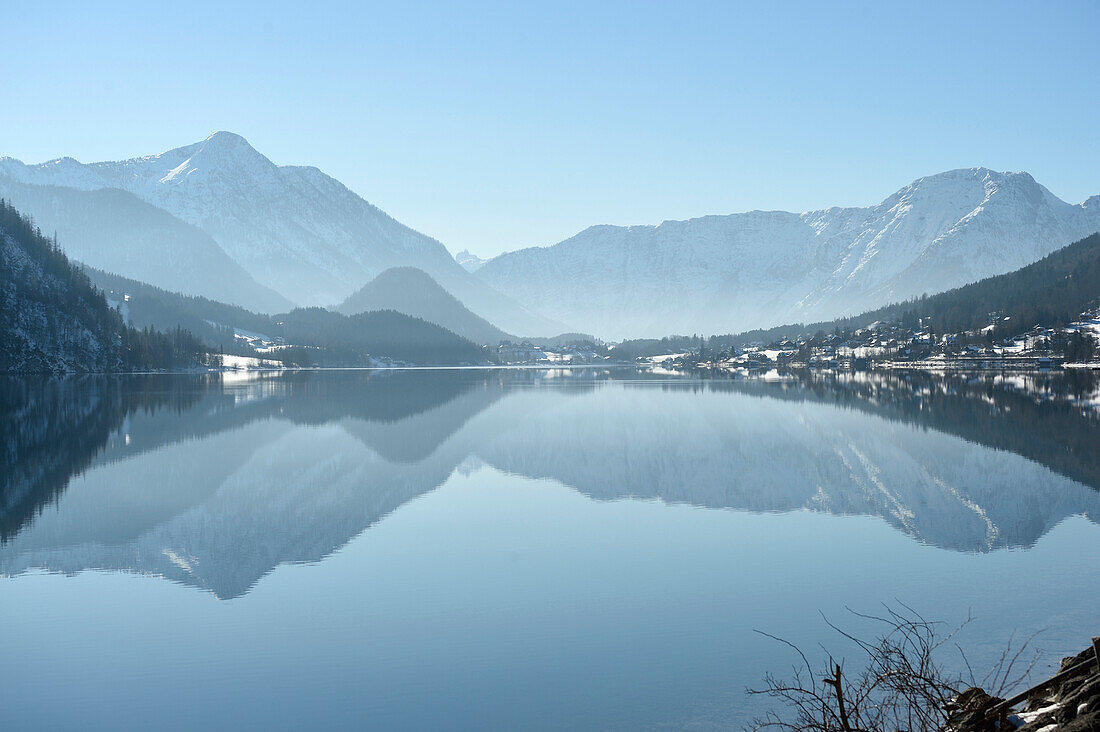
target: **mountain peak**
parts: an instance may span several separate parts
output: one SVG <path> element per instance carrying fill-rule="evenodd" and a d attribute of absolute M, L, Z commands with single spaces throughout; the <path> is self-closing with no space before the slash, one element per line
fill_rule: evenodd
<path fill-rule="evenodd" d="M 960 219 L 966 214 L 996 199 L 1028 199 L 1038 204 L 1058 206 L 1066 204 L 1053 196 L 1026 171 L 998 171 L 982 166 L 954 169 L 918 178 L 883 201 L 879 206 L 889 210 L 897 206 L 908 207 L 920 201 L 921 205 L 950 214 Z"/>
<path fill-rule="evenodd" d="M 948 184 L 958 181 L 981 181 L 1002 179 L 1014 175 L 1013 173 L 996 171 L 983 166 L 965 168 L 957 168 L 918 178 L 909 187 L 913 187 L 923 184 Z"/>
<path fill-rule="evenodd" d="M 202 142 L 191 147 L 195 150 L 189 154 L 192 159 L 201 155 L 205 157 L 215 157 L 221 159 L 230 159 L 239 161 L 248 160 L 261 160 L 273 165 L 265 156 L 250 145 L 245 138 L 232 132 L 218 131 L 208 137 Z"/>
<path fill-rule="evenodd" d="M 217 131 L 206 138 L 203 143 L 210 143 L 226 145 L 233 144 L 241 144 L 248 145 L 249 143 L 241 136 L 235 133 L 227 131 Z"/>
<path fill-rule="evenodd" d="M 987 185 L 992 184 L 996 186 L 1006 184 L 1021 186 L 1025 188 L 1040 187 L 1040 185 L 1028 171 L 999 171 L 982 166 L 976 167 L 955 169 L 932 175 L 923 177 L 915 181 L 910 187 L 914 187 L 923 184 L 933 184 L 948 185 L 953 182 L 964 181 L 976 181 Z"/>
<path fill-rule="evenodd" d="M 348 315 L 380 310 L 392 310 L 437 324 L 475 343 L 494 346 L 501 341 L 512 337 L 475 314 L 436 281 L 429 273 L 413 266 L 397 266 L 384 270 L 341 304 L 336 310 Z"/>
<path fill-rule="evenodd" d="M 268 159 L 254 148 L 241 136 L 230 132 L 220 131 L 211 135 L 201 142 L 173 150 L 157 157 L 172 167 L 167 170 L 160 168 L 157 183 L 180 185 L 212 180 L 228 180 L 245 175 L 252 185 L 259 179 L 269 179 L 274 175 L 276 166 Z"/>
<path fill-rule="evenodd" d="M 372 284 L 376 285 L 395 283 L 400 283 L 404 285 L 413 284 L 419 286 L 428 285 L 439 287 L 438 283 L 426 272 L 416 267 L 410 266 L 396 266 L 385 269 L 374 278 L 368 285 Z"/>
<path fill-rule="evenodd" d="M 487 260 L 472 253 L 466 248 L 454 255 L 455 260 L 465 269 L 469 272 L 473 272 L 480 268 Z"/>

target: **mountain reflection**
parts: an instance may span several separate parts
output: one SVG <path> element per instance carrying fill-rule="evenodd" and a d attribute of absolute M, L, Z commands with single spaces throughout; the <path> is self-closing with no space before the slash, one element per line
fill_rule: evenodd
<path fill-rule="evenodd" d="M 941 548 L 970 552 L 1031 545 L 1067 515 L 1100 516 L 1100 458 L 1096 454 L 1100 421 L 1088 405 L 1097 388 L 1090 376 L 1048 376 L 1011 379 L 882 374 L 819 375 L 779 380 L 657 378 L 630 371 L 420 370 L 384 372 L 298 372 L 237 382 L 210 375 L 0 380 L 0 416 L 6 470 L 0 480 L 0 573 L 12 574 L 38 567 L 67 573 L 95 567 L 156 574 L 230 598 L 242 595 L 280 563 L 318 561 L 403 504 L 440 486 L 456 470 L 481 464 L 530 478 L 553 478 L 599 501 L 632 497 L 759 512 L 806 510 L 880 517 L 915 539 Z"/>

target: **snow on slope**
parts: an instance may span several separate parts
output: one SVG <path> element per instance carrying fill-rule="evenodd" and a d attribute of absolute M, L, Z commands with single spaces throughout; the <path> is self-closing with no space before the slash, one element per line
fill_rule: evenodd
<path fill-rule="evenodd" d="M 82 164 L 68 157 L 32 166 L 10 158 L 0 159 L 0 174 L 20 182 L 89 190 L 118 187 L 205 231 L 256 279 L 297 303 L 328 305 L 338 303 L 382 271 L 393 266 L 414 266 L 427 272 L 475 312 L 513 333 L 549 335 L 564 328 L 528 311 L 463 270 L 438 241 L 406 227 L 314 167 L 276 166 L 235 133 L 219 132 L 200 142 L 154 155 L 122 161 Z"/>
<path fill-rule="evenodd" d="M 760 211 L 663 223 L 658 226 L 594 226 L 552 247 L 526 249 L 498 256 L 478 270 L 478 276 L 543 313 L 606 338 L 657 336 L 672 333 L 719 333 L 848 315 L 925 293 L 934 293 L 1018 268 L 1100 229 L 1100 196 L 1075 206 L 1059 200 L 1026 173 L 1001 173 L 974 167 L 919 179 L 874 207 L 834 208 L 800 214 Z"/>

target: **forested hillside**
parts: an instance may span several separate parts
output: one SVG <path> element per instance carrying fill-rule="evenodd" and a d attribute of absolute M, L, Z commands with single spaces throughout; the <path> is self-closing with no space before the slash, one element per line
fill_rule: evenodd
<path fill-rule="evenodd" d="M 394 267 L 384 271 L 337 307 L 340 312 L 351 315 L 370 311 L 393 310 L 440 325 L 463 337 L 476 343 L 496 346 L 502 341 L 515 338 L 472 312 L 442 287 L 428 274 L 414 267 Z"/>
<path fill-rule="evenodd" d="M 55 238 L 47 238 L 32 222 L 4 200 L 0 200 L 0 368 L 0 372 L 83 372 L 185 367 L 199 363 L 204 350 L 200 341 L 179 327 L 167 333 L 129 328 L 84 273 L 69 261 Z"/>
<path fill-rule="evenodd" d="M 489 355 L 488 351 L 438 325 L 392 311 L 373 311 L 347 317 L 321 308 L 304 308 L 278 316 L 280 329 L 288 343 L 321 349 L 317 360 L 319 365 L 369 365 L 371 356 L 417 364 L 473 364 L 485 362 Z"/>
<path fill-rule="evenodd" d="M 236 306 L 168 291 L 109 273 L 88 269 L 89 275 L 121 308 L 131 326 L 169 331 L 180 328 L 193 332 L 205 342 L 210 349 L 225 353 L 252 354 L 244 341 L 235 337 L 235 333 L 246 332 L 282 342 L 286 346 L 263 356 L 298 365 L 353 366 L 370 365 L 373 357 L 420 364 L 483 363 L 490 357 L 490 352 L 442 327 L 402 313 L 383 310 L 347 316 L 320 308 L 304 308 L 272 316 L 255 313 Z"/>
<path fill-rule="evenodd" d="M 733 339 L 740 342 L 761 341 L 766 342 L 818 332 L 861 328 L 878 321 L 916 324 L 920 318 L 930 323 L 934 333 L 956 333 L 994 325 L 993 338 L 1007 337 L 1033 326 L 1054 327 L 1070 323 L 1082 312 L 1097 305 L 1100 300 L 1100 232 L 1052 253 L 1042 259 L 1020 269 L 935 295 L 888 306 L 853 317 L 804 325 L 799 324 L 742 333 Z"/>
<path fill-rule="evenodd" d="M 210 346 L 219 350 L 230 351 L 234 348 L 234 328 L 262 332 L 271 327 L 271 318 L 240 307 L 200 297 L 173 292 L 142 282 L 89 267 L 85 271 L 93 283 L 104 292 L 110 301 L 118 303 L 128 324 L 140 329 L 170 330 L 179 327 L 189 330 Z"/>

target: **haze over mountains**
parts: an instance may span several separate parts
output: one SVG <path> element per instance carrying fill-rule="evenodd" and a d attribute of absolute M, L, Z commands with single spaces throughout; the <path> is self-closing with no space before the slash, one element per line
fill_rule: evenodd
<path fill-rule="evenodd" d="M 1100 196 L 1078 205 L 1064 203 L 1026 173 L 1001 173 L 973 167 L 918 179 L 877 205 L 864 208 L 833 208 L 801 214 L 759 211 L 662 223 L 658 226 L 594 226 L 557 245 L 508 253 L 490 260 L 476 273 L 497 289 L 524 298 L 525 303 L 547 315 L 607 338 L 685 333 L 725 333 L 786 323 L 828 319 L 947 289 L 1019 268 L 1100 229 Z"/>
<path fill-rule="evenodd" d="M 25 184 L 0 177 L 0 191 L 19 211 L 32 212 L 37 223 L 45 232 L 56 233 L 68 256 L 90 266 L 114 273 L 120 273 L 155 286 L 220 300 L 264 312 L 280 312 L 293 308 L 291 301 L 271 289 L 260 284 L 205 232 L 123 190 L 115 189 L 90 190 Z"/>
<path fill-rule="evenodd" d="M 1001 173 L 982 168 L 956 170 L 918 179 L 877 205 L 806 212 L 759 211 L 666 222 L 656 226 L 594 226 L 554 246 L 523 249 L 484 261 L 465 250 L 452 257 L 440 242 L 403 225 L 314 167 L 275 165 L 236 134 L 221 131 L 198 143 L 133 160 L 83 164 L 69 157 L 30 166 L 10 158 L 0 158 L 0 195 L 31 215 L 46 233 L 56 231 L 68 255 L 88 265 L 164 288 L 275 314 L 299 305 L 395 310 L 426 319 L 484 343 L 503 335 L 545 336 L 580 330 L 608 340 L 685 333 L 726 333 L 847 316 L 926 293 L 932 294 L 1019 268 L 1100 229 L 1100 196 L 1078 205 L 1064 203 L 1026 173 Z M 376 277 L 398 267 L 405 282 L 370 286 Z"/>
<path fill-rule="evenodd" d="M 494 291 L 457 264 L 440 242 L 401 224 L 316 168 L 275 165 L 236 134 L 220 131 L 201 142 L 154 155 L 124 161 L 83 164 L 69 157 L 31 166 L 10 158 L 0 159 L 0 196 L 11 197 L 14 183 L 82 190 L 120 189 L 207 233 L 231 259 L 262 283 L 298 305 L 335 305 L 390 266 L 414 266 L 423 270 L 474 311 L 503 328 L 520 333 L 557 333 L 565 328 L 526 311 L 521 305 Z M 182 276 L 177 283 L 157 282 L 162 287 L 210 297 L 211 283 L 202 282 L 201 271 L 213 278 L 225 262 L 212 252 L 205 262 L 196 266 L 198 282 Z M 74 240 L 71 246 L 83 252 L 89 264 L 110 270 L 106 255 L 94 241 Z M 43 225 L 70 216 L 68 209 L 54 212 L 46 203 L 22 207 Z M 231 297 L 229 291 L 216 298 L 271 312 L 271 307 L 257 298 Z M 140 278 L 135 271 L 115 271 L 121 275 Z M 156 237 L 149 236 L 150 247 L 157 247 Z"/>

